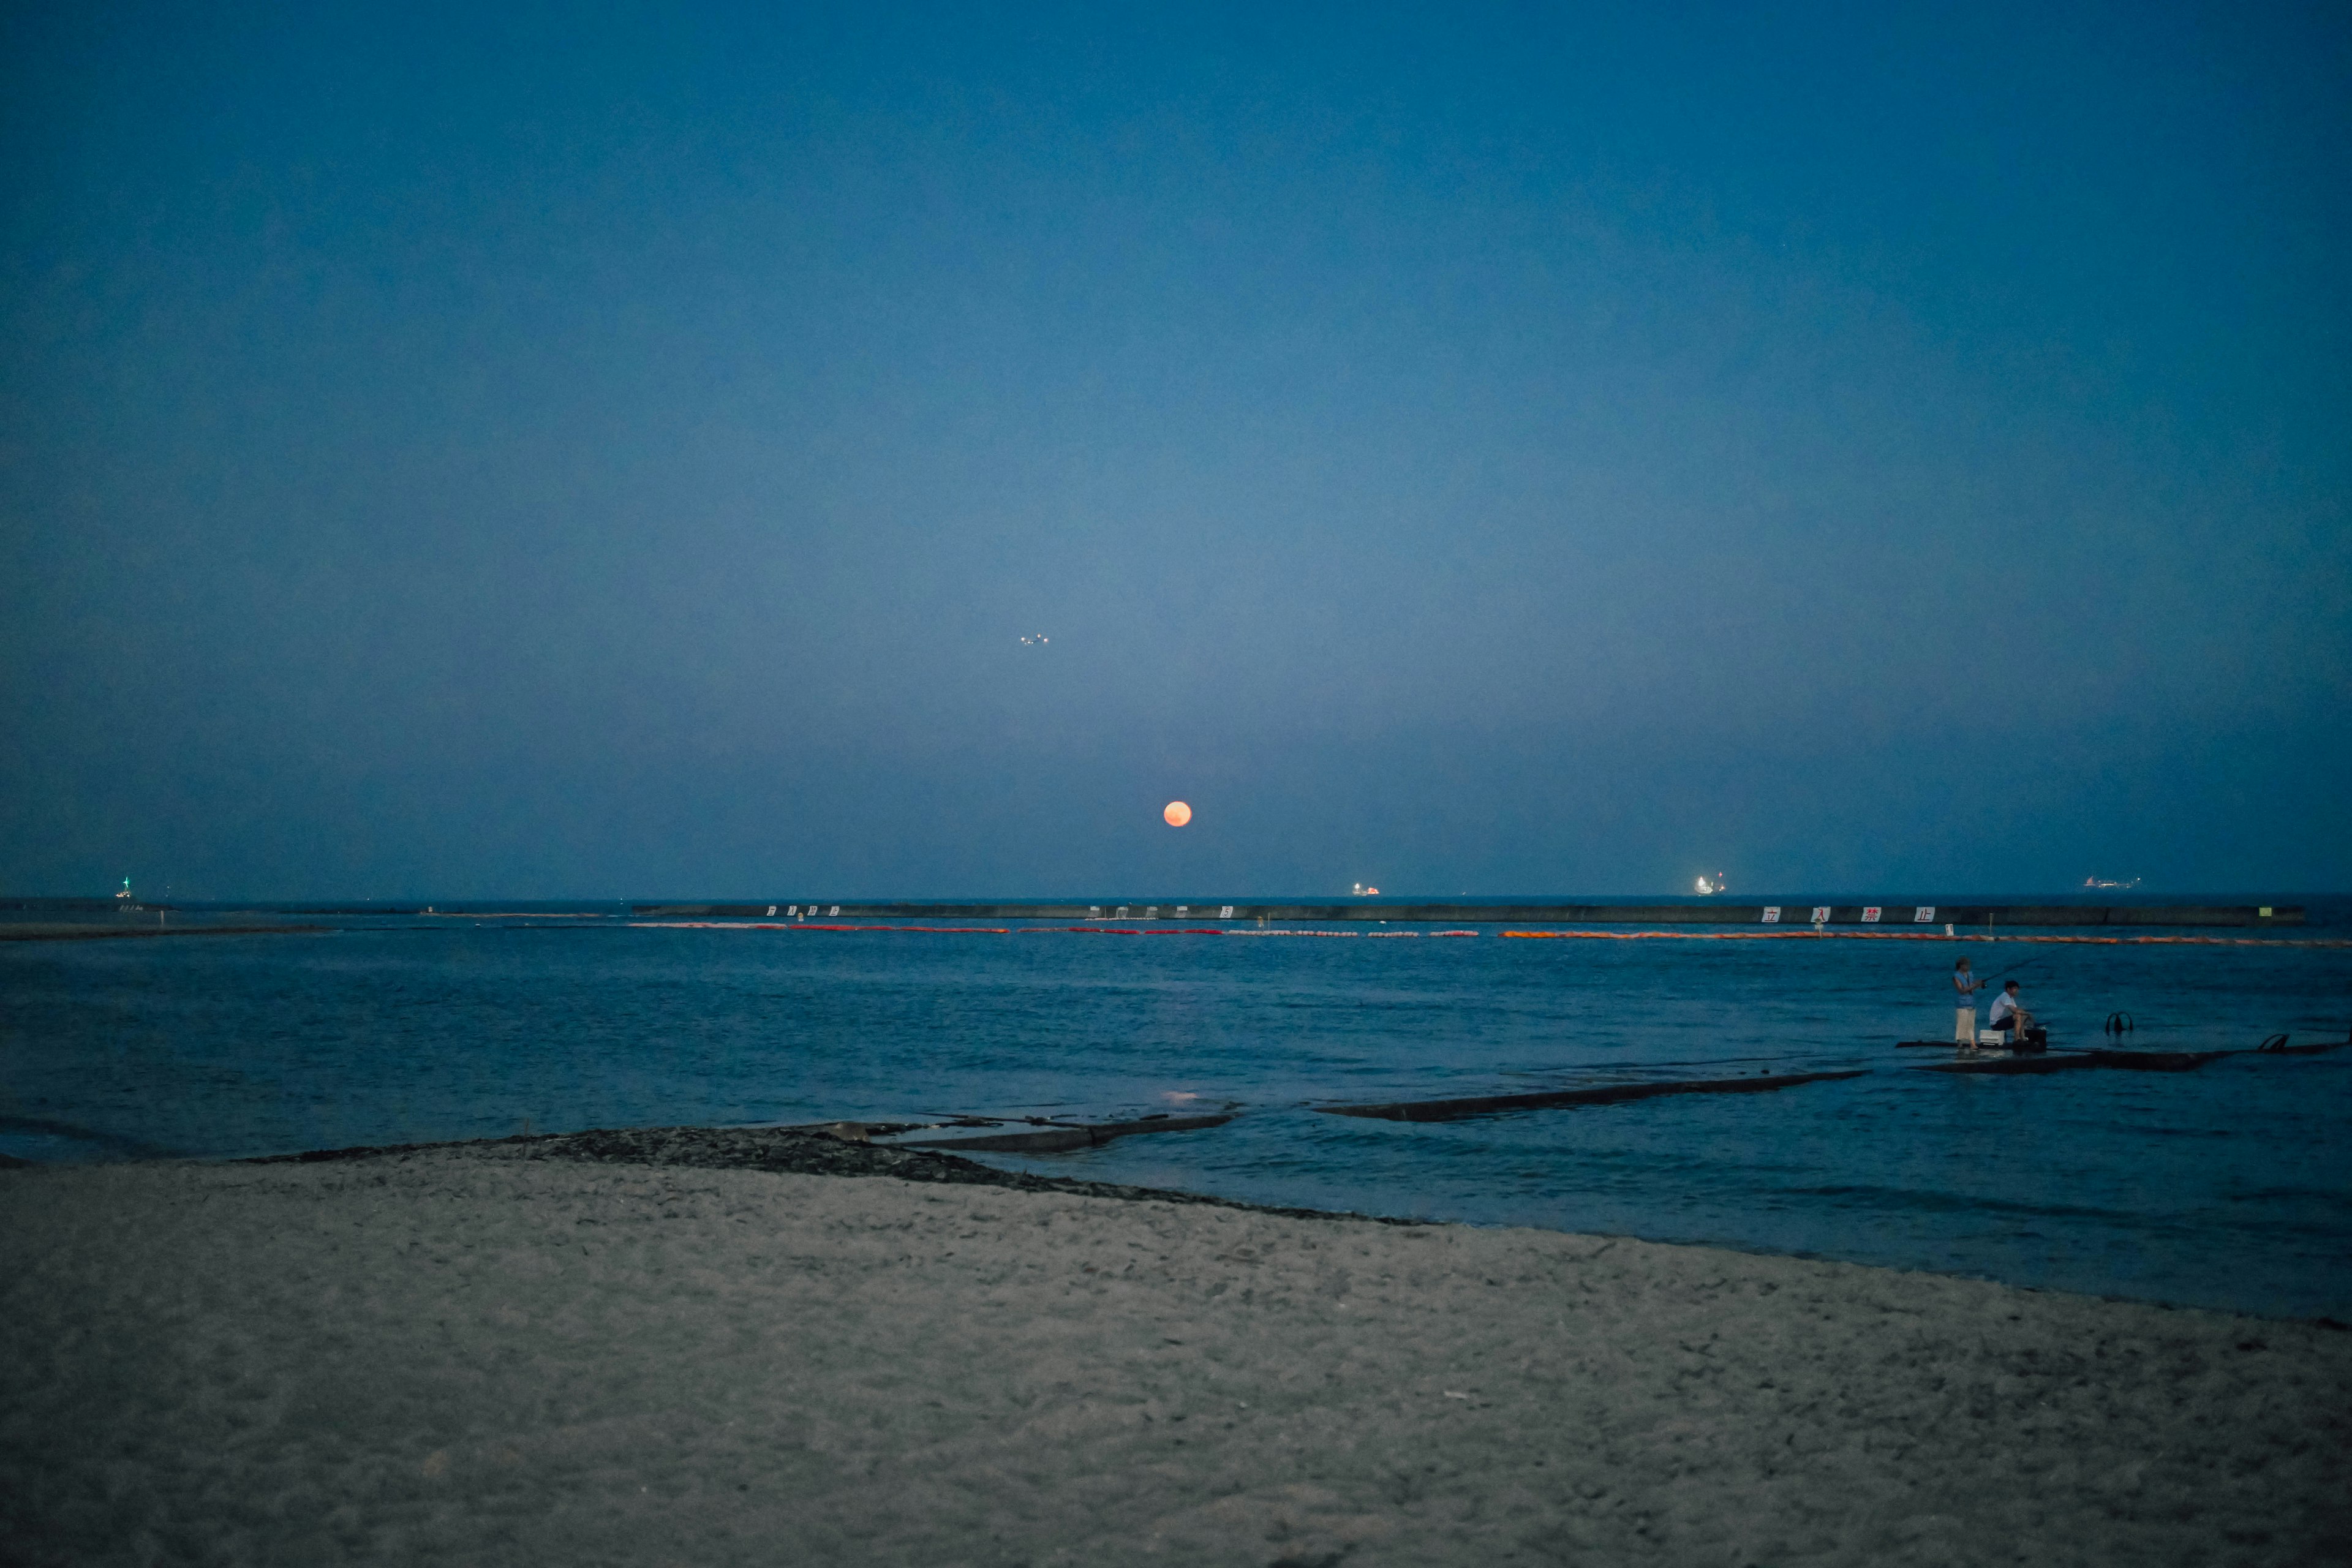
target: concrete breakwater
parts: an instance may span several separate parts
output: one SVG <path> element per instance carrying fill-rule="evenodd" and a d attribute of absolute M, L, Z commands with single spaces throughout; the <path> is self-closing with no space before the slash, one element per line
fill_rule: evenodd
<path fill-rule="evenodd" d="M 103 939 L 319 933 L 331 928 L 311 924 L 144 925 L 140 923 L 43 922 L 0 923 L 0 942 L 78 941 Z"/>
<path fill-rule="evenodd" d="M 786 901 L 776 903 L 671 903 L 634 905 L 635 916 L 663 919 L 896 920 L 917 919 L 1129 921 L 1495 923 L 1658 924 L 1937 927 L 1946 924 L 1973 931 L 2037 927 L 2269 927 L 2304 924 L 2303 906 L 1883 905 L 1747 905 L 1682 903 L 1662 905 L 1406 903 L 1358 900 L 1327 903 L 1250 901 L 1129 901 L 1122 903 Z"/>

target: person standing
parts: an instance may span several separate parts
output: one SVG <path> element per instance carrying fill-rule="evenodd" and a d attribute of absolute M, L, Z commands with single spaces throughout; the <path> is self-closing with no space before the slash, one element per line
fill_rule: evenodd
<path fill-rule="evenodd" d="M 1973 1050 L 1977 1047 L 1976 1028 L 1976 993 L 1983 984 L 1971 973 L 1970 960 L 1964 956 L 1958 959 L 1952 977 L 1956 996 L 1955 1042 L 1962 1048 Z"/>

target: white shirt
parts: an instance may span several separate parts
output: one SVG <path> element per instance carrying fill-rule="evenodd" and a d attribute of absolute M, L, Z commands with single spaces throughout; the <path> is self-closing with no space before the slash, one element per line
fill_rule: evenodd
<path fill-rule="evenodd" d="M 1989 1020 L 1995 1026 L 2020 1009 L 2018 998 L 2005 991 L 1996 997 L 1991 1005 Z"/>

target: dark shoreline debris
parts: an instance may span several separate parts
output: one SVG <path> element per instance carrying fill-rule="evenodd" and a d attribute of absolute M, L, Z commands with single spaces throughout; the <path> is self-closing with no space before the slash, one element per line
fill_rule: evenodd
<path fill-rule="evenodd" d="M 1076 1195 L 1211 1206 L 1296 1217 L 1420 1226 L 1434 1221 L 1254 1203 L 1187 1192 L 1046 1176 L 996 1168 L 940 1151 L 845 1141 L 829 1131 L 806 1129 L 670 1127 L 644 1129 L 601 1129 L 568 1133 L 306 1152 L 244 1160 L 236 1163 L 310 1163 L 399 1158 L 418 1153 L 461 1152 L 483 1157 L 860 1177 L 883 1176 L 909 1182 L 994 1186 Z"/>
<path fill-rule="evenodd" d="M 1528 1110 L 1621 1103 L 1664 1096 L 1694 1094 L 1768 1092 L 1802 1084 L 1865 1076 L 1868 1068 L 1717 1079 L 1622 1083 L 1593 1088 L 1493 1096 L 1365 1105 L 1317 1106 L 1311 1109 L 1325 1114 L 1411 1121 L 1435 1121 Z"/>
<path fill-rule="evenodd" d="M 1098 1146 L 1123 1136 L 1194 1131 L 1220 1126 L 1233 1120 L 1231 1113 L 1190 1117 L 1160 1116 L 1114 1123 L 1051 1125 L 1035 1131 L 967 1138 L 905 1140 L 897 1147 L 1003 1152 L 1057 1152 Z"/>

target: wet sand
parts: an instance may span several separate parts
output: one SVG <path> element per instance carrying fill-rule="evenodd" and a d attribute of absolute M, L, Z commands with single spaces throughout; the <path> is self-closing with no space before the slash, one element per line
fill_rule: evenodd
<path fill-rule="evenodd" d="M 287 1164 L 156 1163 L 0 1171 L 0 1556 L 34 1563 L 192 1562 L 1231 1563 L 2274 1563 L 2352 1560 L 2352 1332 L 1844 1265 L 1537 1231 L 1391 1225 L 1000 1181 L 945 1158 L 793 1139 L 685 1133 L 629 1142 L 520 1141 Z M 804 1173 L 888 1168 L 920 1179 Z"/>

